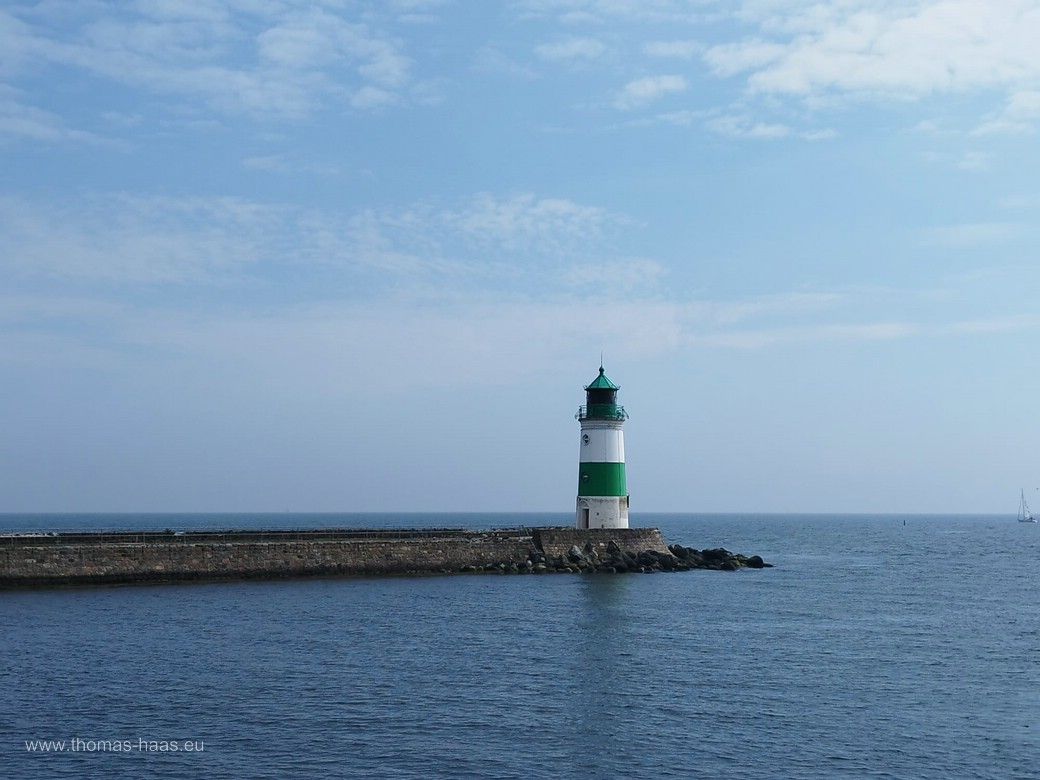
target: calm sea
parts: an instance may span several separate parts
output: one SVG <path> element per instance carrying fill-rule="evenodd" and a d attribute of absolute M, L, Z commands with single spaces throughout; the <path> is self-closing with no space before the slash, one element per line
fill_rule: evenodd
<path fill-rule="evenodd" d="M 761 554 L 777 568 L 757 571 L 611 576 L 365 578 L 0 592 L 0 778 L 103 778 L 504 777 L 1028 778 L 1040 776 L 1040 528 L 1016 523 L 1013 517 L 638 515 L 632 524 L 660 526 L 672 542 Z M 0 516 L 0 530 L 377 526 L 495 527 L 569 523 L 567 515 L 284 515 Z M 65 753 L 28 752 L 28 740 L 66 740 Z"/>

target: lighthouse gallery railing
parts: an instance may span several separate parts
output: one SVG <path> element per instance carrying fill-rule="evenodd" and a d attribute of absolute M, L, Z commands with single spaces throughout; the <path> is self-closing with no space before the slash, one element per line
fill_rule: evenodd
<path fill-rule="evenodd" d="M 616 420 L 621 421 L 628 419 L 628 415 L 623 406 L 612 404 L 590 404 L 580 406 L 575 416 L 577 420 L 592 419 Z"/>

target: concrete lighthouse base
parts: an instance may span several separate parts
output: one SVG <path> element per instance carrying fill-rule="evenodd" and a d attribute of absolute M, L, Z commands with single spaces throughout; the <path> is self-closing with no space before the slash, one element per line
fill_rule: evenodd
<path fill-rule="evenodd" d="M 576 514 L 576 528 L 584 530 L 591 529 L 629 529 L 629 496 L 590 497 L 581 495 L 577 499 Z"/>

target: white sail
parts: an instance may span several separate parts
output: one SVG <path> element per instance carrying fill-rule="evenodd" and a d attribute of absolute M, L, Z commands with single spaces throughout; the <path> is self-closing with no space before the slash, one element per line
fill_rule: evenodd
<path fill-rule="evenodd" d="M 1037 523 L 1036 519 L 1033 515 L 1024 496 L 1024 488 L 1021 491 L 1021 497 L 1018 515 L 1018 522 L 1025 523 Z"/>

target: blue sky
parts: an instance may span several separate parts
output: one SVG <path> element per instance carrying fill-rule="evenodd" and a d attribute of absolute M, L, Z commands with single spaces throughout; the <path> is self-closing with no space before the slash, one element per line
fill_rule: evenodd
<path fill-rule="evenodd" d="M 0 24 L 0 511 L 440 511 L 571 511 L 576 480 L 577 426 L 572 417 L 602 352 L 631 414 L 627 443 L 633 511 L 1015 511 L 1017 488 L 1040 485 L 1037 444 L 1040 169 L 1040 1 L 579 0 L 332 2 L 46 0 L 3 4 Z"/>

